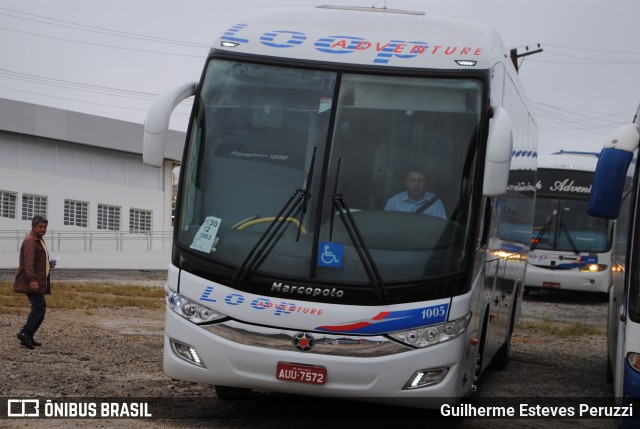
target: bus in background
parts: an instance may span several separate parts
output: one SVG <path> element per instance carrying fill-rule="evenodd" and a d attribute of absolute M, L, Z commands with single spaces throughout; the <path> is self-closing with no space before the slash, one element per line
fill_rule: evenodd
<path fill-rule="evenodd" d="M 640 225 L 639 171 L 637 163 L 638 147 L 640 140 L 640 107 L 633 123 L 618 129 L 604 145 L 594 176 L 592 192 L 588 210 L 589 214 L 610 220 L 617 219 L 613 260 L 614 267 L 610 292 L 607 319 L 607 377 L 613 384 L 613 392 L 618 404 L 628 406 L 635 403 L 634 418 L 622 417 L 621 428 L 640 428 L 640 410 L 638 406 L 640 399 Z"/>
<path fill-rule="evenodd" d="M 162 166 L 166 131 L 172 109 L 184 98 L 195 95 L 179 181 L 172 258 L 168 276 L 163 369 L 170 378 L 214 385 L 218 397 L 237 397 L 254 389 L 312 396 L 332 396 L 431 409 L 471 393 L 487 366 L 503 367 L 508 363 L 511 335 L 519 313 L 525 267 L 520 258 L 493 257 L 491 246 L 497 226 L 507 222 L 528 231 L 509 243 L 511 255 L 528 253 L 535 196 L 536 126 L 513 64 L 497 33 L 487 25 L 410 11 L 354 7 L 320 6 L 263 9 L 249 14 L 225 31 L 212 47 L 199 83 L 185 85 L 159 98 L 150 109 L 145 125 L 144 160 L 148 165 Z M 402 204 L 412 206 L 410 211 L 386 211 L 386 201 L 400 192 Z"/>
<path fill-rule="evenodd" d="M 607 298 L 611 280 L 611 253 L 614 222 L 610 220 L 591 216 L 586 212 L 599 153 L 584 152 L 561 151 L 550 155 L 539 156 L 538 161 L 536 203 L 533 235 L 531 239 L 531 251 L 529 255 L 526 279 L 526 292 L 542 289 L 557 289 L 592 292 Z"/>

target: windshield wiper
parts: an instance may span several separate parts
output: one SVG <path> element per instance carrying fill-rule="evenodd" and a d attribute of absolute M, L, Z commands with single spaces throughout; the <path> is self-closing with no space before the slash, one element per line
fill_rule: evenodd
<path fill-rule="evenodd" d="M 550 229 L 552 222 L 550 217 L 545 223 L 540 231 L 537 235 L 532 241 L 532 243 L 530 247 L 530 250 L 535 250 L 540 242 L 545 233 Z"/>
<path fill-rule="evenodd" d="M 317 147 L 314 147 L 312 155 L 311 164 L 309 170 L 307 174 L 307 182 L 305 187 L 305 191 L 303 197 L 302 204 L 298 226 L 298 231 L 296 241 L 299 240 L 302 229 L 302 225 L 304 217 L 306 213 L 307 208 L 309 199 L 309 191 L 311 187 L 313 176 L 313 172 L 315 163 Z"/>
<path fill-rule="evenodd" d="M 378 298 L 388 300 L 389 296 L 388 292 L 373 258 L 370 253 L 351 213 L 345 202 L 343 195 L 337 193 L 337 186 L 341 160 L 339 157 L 338 161 L 336 177 L 334 188 L 332 195 L 333 205 L 339 215 L 363 265 L 363 267 L 373 286 Z M 331 216 L 330 225 L 329 240 L 332 241 L 333 227 L 333 218 L 336 216 Z"/>
<path fill-rule="evenodd" d="M 560 222 L 560 231 L 562 231 L 566 236 L 573 252 L 577 255 L 580 253 L 578 248 L 575 244 L 570 234 L 570 232 L 564 223 Z"/>
<path fill-rule="evenodd" d="M 302 229 L 302 223 L 309 201 L 309 191 L 311 184 L 313 171 L 313 167 L 316 161 L 316 147 L 314 147 L 311 159 L 311 164 L 307 173 L 307 182 L 305 188 L 297 188 L 281 209 L 277 216 L 273 218 L 266 230 L 260 237 L 253 246 L 234 274 L 233 279 L 233 284 L 236 285 L 240 282 L 245 282 L 249 276 L 262 261 L 262 259 L 267 249 L 296 209 L 302 204 L 300 218 L 298 224 L 298 233 L 296 240 L 300 239 L 300 233 Z"/>
<path fill-rule="evenodd" d="M 303 198 L 307 191 L 298 187 L 279 212 L 274 218 L 252 248 L 242 263 L 235 272 L 232 284 L 236 285 L 240 282 L 244 282 L 250 273 L 255 269 L 266 250 L 280 231 L 290 217 L 293 212 L 301 203 Z"/>

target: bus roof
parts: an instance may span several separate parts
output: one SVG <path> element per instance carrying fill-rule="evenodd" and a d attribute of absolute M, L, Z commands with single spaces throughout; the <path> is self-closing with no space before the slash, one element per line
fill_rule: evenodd
<path fill-rule="evenodd" d="M 598 153 L 584 152 L 561 152 L 548 155 L 543 155 L 538 157 L 538 168 L 560 169 L 567 170 L 572 170 L 594 172 L 598 161 Z"/>
<path fill-rule="evenodd" d="M 509 54 L 495 29 L 487 24 L 419 12 L 363 7 L 328 6 L 311 7 L 276 7 L 257 10 L 240 19 L 215 42 L 213 48 L 242 53 L 305 60 L 397 67 L 443 69 L 489 69 L 497 62 L 502 62 L 513 68 Z"/>

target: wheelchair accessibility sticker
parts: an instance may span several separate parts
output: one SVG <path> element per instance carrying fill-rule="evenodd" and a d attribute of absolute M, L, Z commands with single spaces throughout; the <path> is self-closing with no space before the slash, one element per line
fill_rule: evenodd
<path fill-rule="evenodd" d="M 319 247 L 318 258 L 317 262 L 318 266 L 324 267 L 341 268 L 343 263 L 343 257 L 344 245 L 339 243 L 320 242 Z"/>

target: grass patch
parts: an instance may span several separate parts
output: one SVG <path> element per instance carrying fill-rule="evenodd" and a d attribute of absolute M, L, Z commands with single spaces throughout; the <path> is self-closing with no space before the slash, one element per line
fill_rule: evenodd
<path fill-rule="evenodd" d="M 149 309 L 161 309 L 164 305 L 164 289 L 157 287 L 149 287 L 134 285 L 105 283 L 101 284 L 83 284 L 60 282 L 55 282 L 52 286 L 52 294 L 46 297 L 48 308 L 75 309 L 134 307 Z M 22 313 L 31 306 L 24 293 L 13 293 L 13 283 L 8 281 L 1 281 L 0 286 L 0 313 Z"/>
<path fill-rule="evenodd" d="M 556 322 L 544 317 L 541 321 L 522 321 L 517 324 L 517 329 L 526 330 L 531 330 L 541 332 L 545 334 L 560 337 L 571 337 L 597 335 L 604 335 L 605 331 L 603 328 L 579 322 L 568 324 Z"/>

